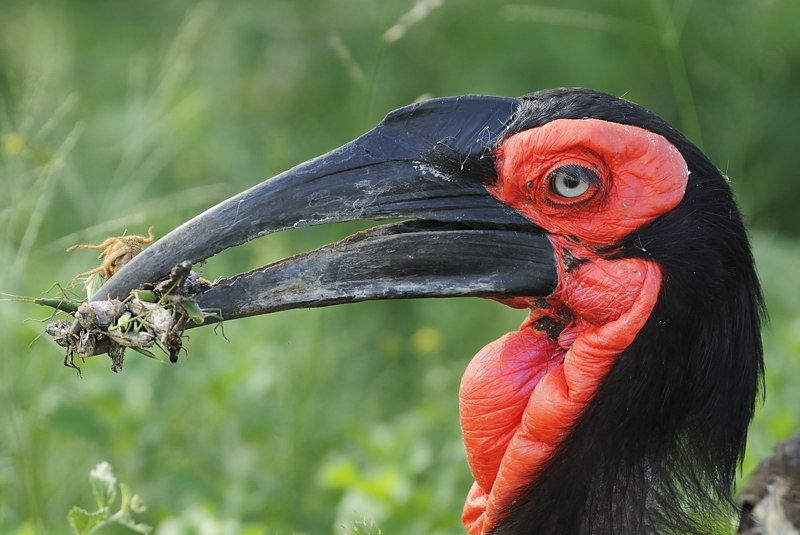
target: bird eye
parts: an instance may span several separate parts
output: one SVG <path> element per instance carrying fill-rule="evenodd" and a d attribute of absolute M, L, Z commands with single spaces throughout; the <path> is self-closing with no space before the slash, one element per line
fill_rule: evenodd
<path fill-rule="evenodd" d="M 583 195 L 595 184 L 600 180 L 595 172 L 581 165 L 565 165 L 553 170 L 548 176 L 548 181 L 551 192 L 559 197 L 567 199 L 575 199 Z"/>

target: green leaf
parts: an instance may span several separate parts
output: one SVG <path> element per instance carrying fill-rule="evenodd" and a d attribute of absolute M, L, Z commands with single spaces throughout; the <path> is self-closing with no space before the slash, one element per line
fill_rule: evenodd
<path fill-rule="evenodd" d="M 88 535 L 100 524 L 108 518 L 108 509 L 106 508 L 93 512 L 89 512 L 81 508 L 74 506 L 69 512 L 67 516 L 68 521 L 75 535 Z"/>

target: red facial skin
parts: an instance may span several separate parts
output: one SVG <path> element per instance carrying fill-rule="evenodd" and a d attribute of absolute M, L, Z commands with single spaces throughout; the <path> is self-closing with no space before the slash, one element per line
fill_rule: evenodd
<path fill-rule="evenodd" d="M 687 165 L 677 149 L 661 136 L 636 127 L 592 119 L 573 120 L 561 119 L 511 136 L 497 149 L 498 182 L 489 191 L 548 231 L 558 259 L 560 273 L 558 289 L 547 300 L 511 300 L 508 304 L 532 309 L 521 328 L 484 347 L 470 363 L 463 378 L 460 393 L 461 423 L 468 460 L 475 482 L 466 501 L 462 521 L 471 535 L 484 534 L 491 530 L 521 491 L 544 465 L 594 395 L 600 382 L 648 319 L 658 297 L 662 276 L 659 265 L 643 259 L 604 260 L 592 251 L 612 244 L 676 206 L 682 200 L 688 179 Z M 580 165 L 595 172 L 601 180 L 573 198 L 562 197 L 554 188 L 552 171 L 564 165 Z M 550 328 L 555 324 L 565 325 L 561 330 Z"/>

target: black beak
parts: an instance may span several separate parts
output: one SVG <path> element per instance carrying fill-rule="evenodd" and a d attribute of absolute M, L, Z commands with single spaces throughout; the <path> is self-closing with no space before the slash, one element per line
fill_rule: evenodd
<path fill-rule="evenodd" d="M 489 194 L 484 185 L 494 174 L 492 151 L 516 109 L 518 100 L 492 97 L 455 97 L 428 101 L 394 111 L 374 129 L 350 143 L 266 181 L 215 206 L 186 223 L 146 249 L 106 282 L 92 300 L 127 296 L 132 289 L 164 277 L 179 262 L 197 263 L 223 250 L 280 230 L 333 222 L 398 219 L 407 220 L 366 230 L 339 242 L 216 283 L 195 297 L 203 309 L 215 309 L 226 320 L 287 309 L 391 298 L 463 296 L 497 297 L 546 296 L 556 290 L 557 274 L 552 246 L 541 228 Z"/>

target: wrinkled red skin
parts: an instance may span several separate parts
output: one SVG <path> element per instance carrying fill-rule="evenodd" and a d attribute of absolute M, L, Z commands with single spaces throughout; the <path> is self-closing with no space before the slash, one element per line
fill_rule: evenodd
<path fill-rule="evenodd" d="M 498 182 L 490 191 L 550 232 L 560 269 L 558 289 L 547 300 L 509 300 L 507 305 L 530 308 L 530 314 L 519 330 L 508 334 L 481 350 L 469 365 L 462 380 L 460 395 L 461 424 L 469 463 L 475 482 L 466 501 L 462 521 L 471 535 L 488 533 L 519 493 L 542 468 L 593 397 L 600 382 L 646 322 L 658 298 L 663 273 L 657 264 L 643 259 L 604 260 L 592 251 L 596 248 L 610 245 L 674 207 L 682 199 L 688 177 L 687 166 L 676 148 L 660 136 L 640 128 L 592 119 L 560 120 L 510 136 L 497 151 Z M 563 164 L 578 164 L 595 170 L 604 183 L 573 199 L 566 199 L 553 193 L 547 173 Z"/>

